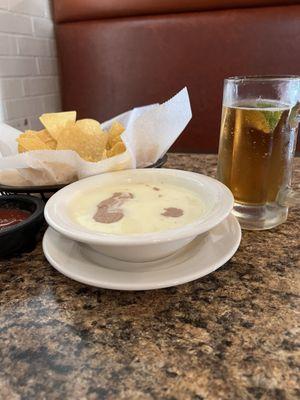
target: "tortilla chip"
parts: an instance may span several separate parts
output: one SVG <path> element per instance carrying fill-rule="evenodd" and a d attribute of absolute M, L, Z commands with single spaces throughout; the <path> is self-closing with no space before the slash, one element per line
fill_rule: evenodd
<path fill-rule="evenodd" d="M 53 139 L 57 140 L 61 130 L 66 126 L 68 122 L 72 122 L 75 123 L 76 119 L 76 111 L 68 111 L 70 112 L 48 113 L 44 114 L 39 118 L 41 122 L 47 130 L 52 137 Z"/>
<path fill-rule="evenodd" d="M 117 121 L 114 121 L 111 126 L 108 132 L 108 146 L 107 144 L 108 149 L 110 149 L 114 147 L 114 145 L 122 140 L 120 136 L 124 131 L 125 129 L 123 125 Z"/>
<path fill-rule="evenodd" d="M 82 131 L 86 133 L 104 134 L 104 131 L 103 131 L 99 122 L 95 120 L 91 119 L 82 119 L 76 121 L 76 126 Z"/>
<path fill-rule="evenodd" d="M 55 150 L 57 145 L 57 143 L 45 128 L 44 130 L 43 130 L 36 132 L 36 136 L 40 139 L 52 149 Z"/>
<path fill-rule="evenodd" d="M 108 157 L 112 157 L 122 153 L 126 150 L 126 148 L 125 144 L 121 141 L 115 144 L 112 149 L 108 150 L 107 151 L 107 155 Z"/>
<path fill-rule="evenodd" d="M 23 135 L 20 135 L 20 136 L 17 140 L 19 146 L 18 147 L 19 152 L 29 151 L 36 150 L 50 150 L 51 148 L 38 137 L 36 136 L 20 137 Z"/>
<path fill-rule="evenodd" d="M 57 144 L 57 150 L 73 150 L 78 153 L 81 158 L 87 161 L 94 162 L 100 161 L 107 142 L 107 135 L 87 132 L 82 131 L 75 123 L 69 123 L 60 133 L 58 137 Z"/>

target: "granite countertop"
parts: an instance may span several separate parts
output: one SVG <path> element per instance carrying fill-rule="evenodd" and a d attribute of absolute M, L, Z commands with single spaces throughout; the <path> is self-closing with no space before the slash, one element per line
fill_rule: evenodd
<path fill-rule="evenodd" d="M 0 331 L 0 399 L 81 399 L 161 399 L 165 400 L 184 399 L 204 400 L 233 399 L 295 399 L 300 397 L 299 368 L 297 371 L 297 354 L 299 356 L 299 294 L 299 242 L 300 208 L 293 208 L 286 223 L 270 231 L 258 232 L 244 232 L 240 248 L 230 262 L 215 272 L 199 280 L 173 288 L 142 292 L 122 292 L 93 288 L 68 279 L 52 268 L 44 258 L 40 242 L 32 253 L 0 263 L 1 298 Z M 216 156 L 170 154 L 168 166 L 215 175 Z M 295 163 L 295 181 L 300 183 L 300 158 Z"/>

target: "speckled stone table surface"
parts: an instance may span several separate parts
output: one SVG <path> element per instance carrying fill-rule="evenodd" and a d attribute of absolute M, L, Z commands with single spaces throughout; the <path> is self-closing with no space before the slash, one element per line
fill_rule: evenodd
<path fill-rule="evenodd" d="M 271 231 L 257 232 L 244 232 L 240 248 L 230 262 L 212 274 L 196 281 L 173 288 L 144 292 L 122 292 L 98 289 L 75 282 L 56 272 L 44 258 L 40 242 L 32 253 L 0 263 L 1 298 L 0 331 L 0 399 L 81 399 L 162 399 L 166 400 L 183 399 L 206 400 L 229 399 L 295 399 L 300 397 L 299 366 L 299 293 L 299 242 L 300 209 L 292 208 L 287 223 Z M 167 166 L 215 175 L 216 156 L 178 155 L 171 154 Z M 295 182 L 300 184 L 300 158 L 295 163 Z"/>

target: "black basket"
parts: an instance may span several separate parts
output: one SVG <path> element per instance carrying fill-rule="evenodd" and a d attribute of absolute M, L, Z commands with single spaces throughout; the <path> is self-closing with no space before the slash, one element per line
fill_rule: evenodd
<path fill-rule="evenodd" d="M 23 187 L 17 186 L 9 186 L 0 184 L 0 195 L 21 194 L 34 194 L 39 196 L 45 203 L 51 195 L 59 190 L 65 186 L 65 184 L 58 185 L 40 186 L 29 186 Z M 167 156 L 166 154 L 155 163 L 145 168 L 161 168 L 167 161 Z"/>

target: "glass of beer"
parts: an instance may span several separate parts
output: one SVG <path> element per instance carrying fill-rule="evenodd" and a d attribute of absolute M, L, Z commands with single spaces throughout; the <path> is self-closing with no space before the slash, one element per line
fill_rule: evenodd
<path fill-rule="evenodd" d="M 298 129 L 300 118 L 300 77 L 294 76 L 246 76 L 229 78 L 224 81 L 223 103 L 218 161 L 218 179 L 226 185 L 233 193 L 235 200 L 233 213 L 237 216 L 243 228 L 257 230 L 270 229 L 286 221 L 289 205 L 300 204 L 300 194 L 291 189 L 292 165 L 295 152 Z"/>

